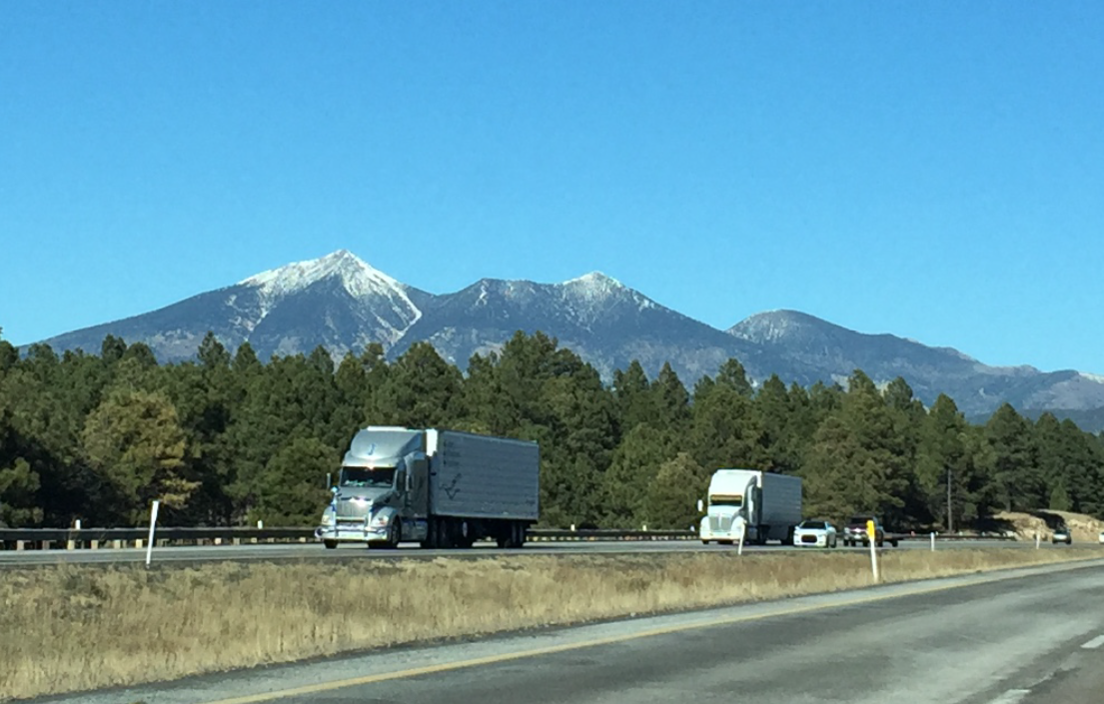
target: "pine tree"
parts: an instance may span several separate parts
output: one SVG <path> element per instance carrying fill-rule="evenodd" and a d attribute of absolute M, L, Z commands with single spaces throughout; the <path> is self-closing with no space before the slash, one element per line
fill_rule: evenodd
<path fill-rule="evenodd" d="M 650 529 L 683 529 L 692 528 L 697 521 L 698 515 L 695 502 L 706 493 L 707 482 L 703 468 L 687 453 L 681 452 L 673 459 L 663 463 L 648 487 L 645 502 L 644 519 Z"/>
<path fill-rule="evenodd" d="M 159 499 L 170 516 L 173 509 L 184 509 L 198 484 L 182 475 L 185 438 L 172 403 L 163 395 L 140 391 L 118 391 L 109 396 L 89 417 L 81 437 L 84 455 L 97 473 L 111 486 L 121 503 L 119 509 L 122 516 L 133 523 L 138 521 L 152 500 Z"/>

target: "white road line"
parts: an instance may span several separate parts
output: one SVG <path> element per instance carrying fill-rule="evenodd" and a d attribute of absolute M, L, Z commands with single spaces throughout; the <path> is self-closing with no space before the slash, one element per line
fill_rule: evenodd
<path fill-rule="evenodd" d="M 1104 635 L 1095 638 L 1085 643 L 1081 647 L 1084 649 L 1096 649 L 1104 645 Z"/>
<path fill-rule="evenodd" d="M 1006 692 L 1001 696 L 994 700 L 989 704 L 1015 704 L 1023 700 L 1030 692 L 1030 690 L 1024 689 L 1013 689 Z"/>

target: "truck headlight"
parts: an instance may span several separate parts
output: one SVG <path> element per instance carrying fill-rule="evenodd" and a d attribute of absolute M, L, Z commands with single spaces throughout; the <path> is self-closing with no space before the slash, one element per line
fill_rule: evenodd
<path fill-rule="evenodd" d="M 332 511 L 328 510 L 322 514 L 321 525 L 332 525 L 334 522 L 334 516 Z"/>
<path fill-rule="evenodd" d="M 378 514 L 370 520 L 370 525 L 378 527 L 383 527 L 387 525 L 389 521 L 387 516 L 383 514 Z"/>

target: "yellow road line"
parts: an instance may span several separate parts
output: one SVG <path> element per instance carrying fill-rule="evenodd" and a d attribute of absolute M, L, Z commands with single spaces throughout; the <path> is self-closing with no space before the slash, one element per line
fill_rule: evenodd
<path fill-rule="evenodd" d="M 350 687 L 505 662 L 671 634 L 706 627 L 715 627 L 843 607 L 873 603 L 898 598 L 923 595 L 997 581 L 1020 578 L 1028 575 L 992 575 L 976 577 L 961 583 L 917 588 L 894 593 L 859 597 L 840 602 L 781 608 L 761 613 L 726 617 L 714 621 L 679 624 L 626 634 L 539 648 L 512 653 L 500 654 L 390 672 L 351 678 L 258 694 L 215 700 L 203 704 L 253 704 L 302 695 L 319 693 Z M 1063 568 L 1068 569 L 1093 566 L 1076 563 Z M 1057 564 L 1045 565 L 1051 568 Z"/>

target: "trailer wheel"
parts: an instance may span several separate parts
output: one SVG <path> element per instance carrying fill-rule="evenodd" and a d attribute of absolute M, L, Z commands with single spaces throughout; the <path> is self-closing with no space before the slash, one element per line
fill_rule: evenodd
<path fill-rule="evenodd" d="M 427 522 L 426 540 L 421 541 L 420 546 L 426 549 L 435 549 L 440 547 L 439 536 L 439 532 L 437 526 L 438 522 L 436 518 L 430 517 Z"/>
<path fill-rule="evenodd" d="M 461 520 L 456 541 L 456 546 L 463 549 L 468 549 L 472 547 L 475 541 L 475 537 L 471 530 L 469 523 L 465 520 Z"/>
<path fill-rule="evenodd" d="M 336 549 L 338 544 L 336 540 L 324 540 L 323 543 L 326 549 Z"/>

